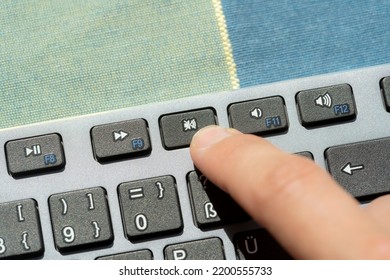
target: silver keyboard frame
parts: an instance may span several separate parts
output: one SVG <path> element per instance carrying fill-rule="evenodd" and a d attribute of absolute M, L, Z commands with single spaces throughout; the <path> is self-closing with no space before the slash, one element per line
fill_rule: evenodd
<path fill-rule="evenodd" d="M 208 94 L 118 110 L 0 130 L 0 167 L 1 188 L 0 195 L 0 203 L 29 198 L 35 199 L 38 204 L 45 250 L 43 259 L 95 259 L 96 257 L 150 248 L 155 259 L 164 259 L 163 251 L 167 245 L 218 236 L 222 241 L 227 259 L 236 259 L 235 250 L 232 242 L 234 234 L 259 227 L 253 221 L 207 230 L 201 230 L 194 225 L 187 186 L 186 175 L 195 168 L 190 157 L 188 148 L 167 151 L 162 144 L 159 125 L 160 116 L 167 114 L 209 107 L 215 108 L 218 124 L 228 128 L 229 122 L 226 108 L 232 103 L 278 95 L 284 97 L 289 123 L 288 133 L 267 137 L 271 142 L 290 153 L 309 151 L 313 154 L 317 164 L 325 168 L 324 153 L 326 148 L 341 144 L 350 143 L 390 136 L 390 127 L 386 125 L 390 118 L 390 114 L 386 111 L 379 83 L 382 78 L 390 75 L 390 64 L 286 81 L 214 94 Z M 48 205 L 49 195 L 80 189 L 99 186 L 106 188 L 114 235 L 113 246 L 63 255 L 55 249 Z M 170 174 L 175 177 L 184 223 L 184 228 L 181 234 L 133 243 L 126 239 L 123 228 L 117 191 L 119 183 L 154 177 Z M 58 132 L 62 137 L 66 161 L 65 169 L 60 172 L 38 175 L 19 179 L 15 179 L 8 174 L 5 156 L 4 146 L 6 141 L 41 135 Z M 99 163 L 94 159 L 90 135 L 91 128 L 97 125 L 122 121 L 137 118 L 144 118 L 148 123 L 153 152 L 149 156 L 104 164 Z M 354 121 L 308 129 L 302 126 L 299 120 L 295 98 L 296 93 L 302 90 L 327 86 L 346 83 L 352 86 L 357 109 L 357 117 Z"/>

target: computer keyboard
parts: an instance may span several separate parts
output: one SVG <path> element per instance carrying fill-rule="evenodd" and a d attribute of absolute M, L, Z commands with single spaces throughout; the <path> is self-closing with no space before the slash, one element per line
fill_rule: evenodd
<path fill-rule="evenodd" d="M 206 179 L 192 163 L 188 148 L 192 137 L 200 128 L 213 124 L 235 128 L 243 132 L 263 136 L 289 153 L 299 153 L 312 159 L 329 172 L 349 192 L 363 203 L 390 191 L 390 129 L 386 126 L 390 119 L 390 64 L 275 83 L 228 92 L 209 94 L 91 115 L 53 121 L 0 130 L 0 141 L 4 148 L 0 150 L 0 189 L 0 258 L 33 259 L 284 259 L 291 258 L 264 229 L 258 225 L 228 196 Z"/>

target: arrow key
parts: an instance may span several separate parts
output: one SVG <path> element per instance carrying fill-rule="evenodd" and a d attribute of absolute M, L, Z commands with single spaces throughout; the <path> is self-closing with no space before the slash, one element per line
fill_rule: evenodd
<path fill-rule="evenodd" d="M 360 165 L 352 166 L 350 162 L 348 163 L 342 168 L 342 172 L 347 173 L 345 174 L 353 175 L 354 170 L 355 171 L 364 169 L 364 165 Z"/>
<path fill-rule="evenodd" d="M 379 139 L 342 145 L 328 148 L 325 153 L 328 170 L 335 180 L 357 199 L 361 201 L 371 199 L 386 193 L 390 193 L 390 174 L 388 171 L 390 164 L 390 138 Z"/>
<path fill-rule="evenodd" d="M 131 120 L 101 125 L 93 127 L 91 131 L 91 136 L 94 153 L 96 160 L 100 162 L 105 162 L 118 160 L 126 158 L 136 157 L 149 154 L 151 151 L 151 146 L 150 142 L 147 122 L 143 119 L 135 119 Z"/>

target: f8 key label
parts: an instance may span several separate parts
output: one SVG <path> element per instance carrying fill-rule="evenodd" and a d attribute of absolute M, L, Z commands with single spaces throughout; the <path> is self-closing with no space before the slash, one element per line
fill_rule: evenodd
<path fill-rule="evenodd" d="M 43 173 L 55 170 L 63 169 L 65 165 L 65 159 L 61 136 L 58 134 L 54 133 L 50 134 L 8 141 L 5 146 L 8 168 L 9 172 L 13 177 L 17 177 L 39 173 Z"/>

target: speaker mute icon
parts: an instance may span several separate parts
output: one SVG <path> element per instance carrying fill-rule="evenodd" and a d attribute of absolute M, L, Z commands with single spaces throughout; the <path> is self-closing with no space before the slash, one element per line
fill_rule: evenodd
<path fill-rule="evenodd" d="M 321 107 L 326 107 L 331 108 L 332 104 L 332 99 L 329 93 L 327 91 L 325 94 L 321 95 L 315 99 L 315 105 Z"/>

